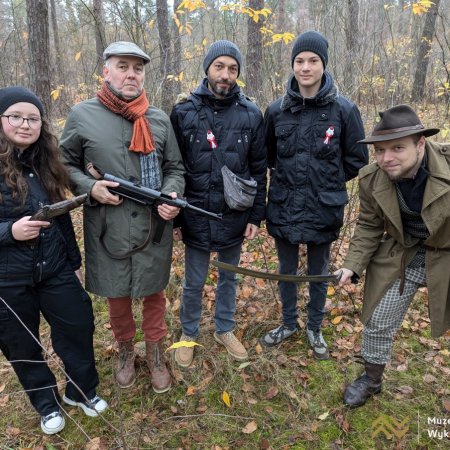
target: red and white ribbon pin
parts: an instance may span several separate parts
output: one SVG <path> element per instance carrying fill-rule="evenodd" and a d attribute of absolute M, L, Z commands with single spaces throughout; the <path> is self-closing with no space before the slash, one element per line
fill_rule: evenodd
<path fill-rule="evenodd" d="M 217 144 L 215 137 L 215 136 L 211 130 L 208 130 L 207 133 L 207 141 L 209 142 L 211 150 L 218 147 Z"/>
<path fill-rule="evenodd" d="M 333 126 L 329 126 L 325 133 L 325 138 L 323 142 L 324 144 L 329 145 L 332 137 L 333 137 L 334 133 L 334 128 Z"/>

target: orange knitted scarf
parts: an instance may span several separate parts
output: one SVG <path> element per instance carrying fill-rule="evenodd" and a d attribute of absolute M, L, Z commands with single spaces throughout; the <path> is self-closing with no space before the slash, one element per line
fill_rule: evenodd
<path fill-rule="evenodd" d="M 127 120 L 133 122 L 133 133 L 129 150 L 132 151 L 147 154 L 155 150 L 154 140 L 151 129 L 150 123 L 145 114 L 150 105 L 144 89 L 138 97 L 131 101 L 127 102 L 114 95 L 108 87 L 106 83 L 103 83 L 102 87 L 97 93 L 97 97 L 101 103 L 114 113 L 119 114 Z"/>

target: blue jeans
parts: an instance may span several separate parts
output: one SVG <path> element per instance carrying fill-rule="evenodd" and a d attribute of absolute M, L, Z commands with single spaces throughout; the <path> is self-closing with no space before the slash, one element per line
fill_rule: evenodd
<path fill-rule="evenodd" d="M 313 331 L 319 331 L 325 312 L 324 307 L 325 307 L 327 288 L 327 282 L 322 283 L 310 283 L 309 288 L 310 299 L 307 306 L 308 315 L 307 328 Z M 282 305 L 283 324 L 290 328 L 296 327 L 298 315 L 297 300 L 298 302 L 298 288 L 296 283 L 280 281 L 278 284 Z M 299 244 L 292 244 L 282 239 L 275 239 L 279 262 L 279 274 L 297 274 L 299 258 Z M 313 244 L 307 244 L 307 262 L 309 275 L 323 275 L 328 274 L 329 259 L 331 243 L 317 245 Z"/>
<path fill-rule="evenodd" d="M 192 337 L 197 337 L 199 333 L 199 329 L 202 307 L 202 293 L 208 272 L 210 257 L 210 252 L 196 249 L 186 245 L 185 250 L 185 277 L 180 312 L 180 317 L 182 326 L 182 330 L 185 335 Z M 236 274 L 219 269 L 219 275 L 215 298 L 215 330 L 219 333 L 224 333 L 233 330 L 235 325 L 234 317 L 236 308 L 236 293 L 237 283 Z M 239 263 L 241 248 L 241 244 L 218 252 L 218 259 L 223 262 L 235 265 Z"/>

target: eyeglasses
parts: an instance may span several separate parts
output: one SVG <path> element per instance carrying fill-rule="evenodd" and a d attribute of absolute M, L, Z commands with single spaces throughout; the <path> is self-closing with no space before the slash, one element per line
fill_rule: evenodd
<path fill-rule="evenodd" d="M 33 129 L 37 129 L 41 126 L 42 122 L 41 118 L 34 117 L 26 118 L 23 117 L 15 114 L 10 114 L 12 115 L 1 115 L 1 117 L 6 117 L 8 120 L 9 124 L 13 127 L 19 127 L 23 125 L 24 121 L 28 121 L 28 126 Z"/>

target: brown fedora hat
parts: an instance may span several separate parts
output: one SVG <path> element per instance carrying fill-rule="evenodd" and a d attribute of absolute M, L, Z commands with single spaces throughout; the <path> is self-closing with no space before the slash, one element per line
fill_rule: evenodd
<path fill-rule="evenodd" d="M 372 135 L 363 140 L 357 141 L 360 143 L 372 143 L 390 140 L 393 140 L 416 134 L 420 134 L 427 137 L 439 133 L 440 129 L 436 128 L 425 128 L 414 110 L 409 105 L 398 105 L 379 113 L 381 119 L 374 128 Z"/>

